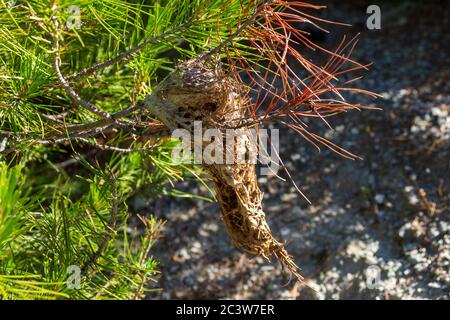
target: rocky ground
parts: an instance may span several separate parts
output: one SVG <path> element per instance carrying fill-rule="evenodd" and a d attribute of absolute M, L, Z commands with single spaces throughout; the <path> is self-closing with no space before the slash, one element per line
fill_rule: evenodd
<path fill-rule="evenodd" d="M 335 1 L 327 10 L 325 17 L 351 22 L 355 27 L 336 30 L 353 34 L 362 31 L 360 44 L 353 54 L 361 62 L 375 62 L 370 71 L 358 86 L 382 94 L 384 98 L 370 103 L 384 109 L 380 111 L 353 112 L 334 118 L 331 122 L 335 130 L 330 130 L 318 122 L 311 122 L 311 128 L 329 138 L 334 142 L 363 157 L 364 161 L 348 161 L 326 150 L 319 153 L 300 137 L 285 131 L 280 132 L 281 153 L 296 182 L 313 202 L 311 206 L 295 192 L 292 183 L 272 177 L 260 177 L 260 186 L 265 193 L 264 204 L 268 221 L 276 238 L 287 242 L 287 248 L 301 268 L 310 288 L 292 283 L 276 262 L 272 264 L 241 252 L 233 246 L 221 222 L 217 204 L 194 199 L 164 198 L 150 205 L 159 218 L 167 220 L 163 235 L 152 254 L 161 262 L 158 286 L 162 289 L 153 298 L 225 299 L 450 299 L 450 221 L 449 214 L 450 196 L 450 55 L 450 8 L 445 2 L 379 1 L 382 12 L 382 30 L 370 31 L 365 28 L 367 4 L 362 1 Z M 186 183 L 176 186 L 195 194 L 207 194 L 198 184 Z M 327 36 L 325 44 L 332 45 L 338 38 Z"/>

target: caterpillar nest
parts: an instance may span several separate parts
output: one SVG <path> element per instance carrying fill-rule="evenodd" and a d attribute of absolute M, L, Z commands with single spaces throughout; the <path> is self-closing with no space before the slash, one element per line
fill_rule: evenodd
<path fill-rule="evenodd" d="M 201 121 L 203 131 L 212 128 L 225 132 L 225 128 L 233 128 L 238 126 L 244 115 L 244 102 L 238 94 L 233 81 L 225 75 L 218 64 L 193 59 L 179 65 L 175 71 L 165 79 L 155 91 L 147 97 L 145 103 L 151 115 L 159 119 L 170 130 L 182 128 L 194 133 L 194 121 Z M 299 281 L 303 280 L 294 261 L 282 244 L 274 238 L 266 221 L 262 205 L 263 195 L 258 186 L 255 165 L 244 161 L 230 164 L 227 160 L 226 164 L 202 164 L 203 169 L 207 172 L 213 181 L 220 208 L 221 217 L 234 244 L 248 252 L 262 257 L 268 260 L 274 255 Z M 248 129 L 242 128 L 243 143 L 236 144 L 232 150 L 223 150 L 223 153 L 231 152 L 233 159 L 238 159 L 240 155 L 248 154 L 252 145 L 251 136 Z"/>

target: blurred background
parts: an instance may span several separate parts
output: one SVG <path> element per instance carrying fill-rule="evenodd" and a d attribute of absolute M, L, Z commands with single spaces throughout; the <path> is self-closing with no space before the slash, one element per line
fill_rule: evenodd
<path fill-rule="evenodd" d="M 361 157 L 362 161 L 346 160 L 327 150 L 319 152 L 300 137 L 285 131 L 280 131 L 281 155 L 295 180 L 312 202 L 311 206 L 296 192 L 291 182 L 281 181 L 275 177 L 260 177 L 259 181 L 264 194 L 264 206 L 269 223 L 276 238 L 287 242 L 287 248 L 301 268 L 308 287 L 295 284 L 276 262 L 272 264 L 241 252 L 233 246 L 221 222 L 217 204 L 201 200 L 164 197 L 154 202 L 138 195 L 132 201 L 135 210 L 151 211 L 167 222 L 153 254 L 160 262 L 161 274 L 156 285 L 161 289 L 153 298 L 298 299 L 449 299 L 450 285 L 449 261 L 450 257 L 449 191 L 450 187 L 450 54 L 450 7 L 447 1 L 366 1 L 341 0 L 314 2 L 328 5 L 321 13 L 322 18 L 351 23 L 353 27 L 333 27 L 333 33 L 327 34 L 314 32 L 313 36 L 318 44 L 333 49 L 345 34 L 351 36 L 361 32 L 361 39 L 352 57 L 363 63 L 375 63 L 357 86 L 383 95 L 383 99 L 360 101 L 361 97 L 350 96 L 351 102 L 364 102 L 383 109 L 379 111 L 350 112 L 329 120 L 335 130 L 330 130 L 319 121 L 309 122 L 311 129 Z M 368 30 L 366 22 L 370 15 L 365 12 L 372 3 L 381 8 L 381 30 Z M 196 194 L 207 196 L 207 191 L 196 182 L 178 183 L 177 188 Z"/>

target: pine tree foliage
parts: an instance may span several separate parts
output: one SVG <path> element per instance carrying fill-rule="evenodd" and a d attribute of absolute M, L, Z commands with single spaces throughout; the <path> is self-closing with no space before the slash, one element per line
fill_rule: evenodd
<path fill-rule="evenodd" d="M 192 56 L 218 43 L 217 20 L 224 22 L 223 33 L 229 32 L 228 27 L 233 28 L 239 7 L 239 1 L 190 1 L 185 0 L 141 1 L 106 0 L 102 1 L 2 1 L 0 5 L 0 144 L 2 160 L 0 170 L 0 298 L 7 299 L 42 298 L 120 299 L 143 298 L 157 271 L 157 262 L 152 258 L 150 249 L 158 236 L 161 223 L 150 216 L 131 217 L 127 202 L 138 190 L 145 190 L 151 198 L 161 195 L 190 196 L 172 188 L 170 182 L 188 178 L 198 179 L 198 168 L 172 162 L 170 155 L 176 142 L 152 139 L 147 142 L 134 141 L 132 129 L 119 134 L 105 132 L 101 143 L 118 146 L 133 139 L 132 148 L 144 148 L 149 143 L 153 147 L 146 153 L 121 153 L 94 147 L 100 143 L 98 139 L 72 140 L 62 146 L 44 141 L 63 140 L 70 127 L 101 119 L 95 113 L 77 106 L 59 84 L 54 67 L 55 48 L 53 39 L 56 35 L 55 20 L 61 25 L 60 44 L 61 72 L 66 75 L 82 97 L 109 113 L 115 113 L 134 105 L 145 97 L 160 80 L 173 70 L 178 59 Z M 88 77 L 77 79 L 77 73 L 141 44 L 142 48 L 127 59 L 118 61 Z M 80 289 L 67 287 L 71 265 L 81 269 Z M 73 15 L 79 9 L 79 26 Z"/>

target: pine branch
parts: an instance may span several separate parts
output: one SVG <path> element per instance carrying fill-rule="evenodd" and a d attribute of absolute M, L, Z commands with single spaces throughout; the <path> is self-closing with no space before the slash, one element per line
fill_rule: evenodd
<path fill-rule="evenodd" d="M 105 233 L 102 240 L 97 249 L 93 254 L 89 257 L 81 268 L 81 272 L 83 275 L 87 273 L 89 269 L 94 265 L 101 256 L 108 246 L 110 242 L 113 238 L 117 231 L 118 216 L 120 196 L 117 189 L 117 182 L 114 175 L 110 170 L 109 175 L 108 183 L 111 188 L 112 197 L 111 210 L 111 216 L 109 222 L 105 228 Z"/>
<path fill-rule="evenodd" d="M 68 94 L 73 100 L 74 102 L 90 111 L 95 114 L 101 117 L 114 120 L 111 114 L 98 109 L 97 107 L 81 98 L 70 85 L 68 81 L 64 77 L 61 72 L 60 69 L 61 60 L 59 54 L 60 49 L 59 46 L 60 30 L 59 23 L 56 17 L 54 17 L 55 28 L 54 43 L 55 48 L 54 65 L 58 79 L 61 85 Z M 58 10 L 55 6 L 53 10 Z"/>
<path fill-rule="evenodd" d="M 73 81 L 83 77 L 87 76 L 121 61 L 132 58 L 136 53 L 142 50 L 151 44 L 157 44 L 163 41 L 168 41 L 168 38 L 172 37 L 178 33 L 187 30 L 187 27 L 193 23 L 191 21 L 187 21 L 183 23 L 164 32 L 157 36 L 148 38 L 144 40 L 139 44 L 127 50 L 122 52 L 110 59 L 97 63 L 92 66 L 85 69 L 79 72 L 73 74 L 67 77 L 67 81 Z"/>

